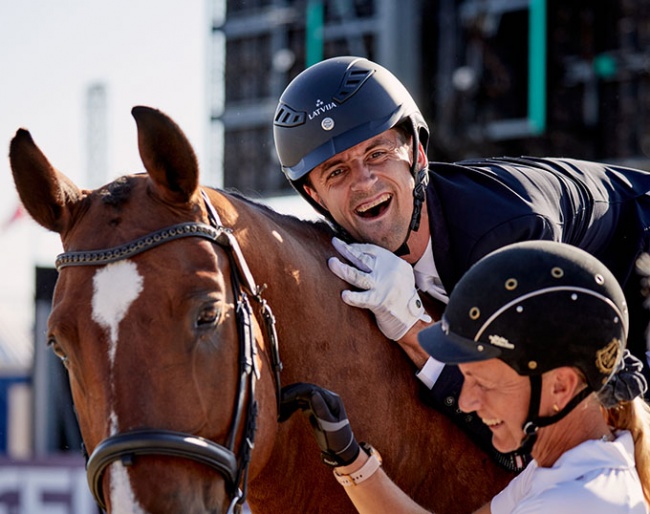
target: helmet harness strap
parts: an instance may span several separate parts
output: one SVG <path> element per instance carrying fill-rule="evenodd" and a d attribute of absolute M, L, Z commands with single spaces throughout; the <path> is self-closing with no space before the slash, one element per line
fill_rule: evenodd
<path fill-rule="evenodd" d="M 538 429 L 551 425 L 561 420 L 567 415 L 592 392 L 590 387 L 586 386 L 572 398 L 562 410 L 552 416 L 543 417 L 539 416 L 539 408 L 541 401 L 541 375 L 532 375 L 529 377 L 531 385 L 531 397 L 527 421 L 523 424 L 523 429 L 525 436 L 520 447 L 529 454 L 536 440 Z"/>
<path fill-rule="evenodd" d="M 426 187 L 427 187 L 429 178 L 427 166 L 417 171 L 418 161 L 416 156 L 419 149 L 420 142 L 418 132 L 414 124 L 413 131 L 413 163 L 410 170 L 415 182 L 413 193 L 414 198 L 413 203 L 413 211 L 405 239 L 401 246 L 393 253 L 398 256 L 402 256 L 407 255 L 411 252 L 408 246 L 408 240 L 412 231 L 417 232 L 420 225 L 422 209 L 424 204 Z"/>

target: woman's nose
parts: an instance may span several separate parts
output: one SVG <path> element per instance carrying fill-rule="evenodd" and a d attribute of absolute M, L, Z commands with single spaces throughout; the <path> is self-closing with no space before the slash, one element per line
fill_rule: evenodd
<path fill-rule="evenodd" d="M 458 407 L 464 412 L 473 412 L 479 410 L 480 401 L 475 386 L 469 385 L 466 380 L 463 384 L 460 395 L 458 401 Z"/>

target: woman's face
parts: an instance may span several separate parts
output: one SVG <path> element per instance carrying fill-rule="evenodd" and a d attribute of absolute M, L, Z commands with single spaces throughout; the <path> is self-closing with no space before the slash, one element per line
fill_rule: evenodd
<path fill-rule="evenodd" d="M 509 366 L 499 359 L 492 359 L 484 361 L 462 364 L 459 367 L 465 378 L 459 401 L 459 407 L 466 412 L 475 412 L 492 431 L 492 443 L 497 450 L 504 453 L 513 451 L 519 448 L 525 435 L 522 428 L 527 417 L 530 399 L 530 382 L 528 378 L 518 374 Z"/>

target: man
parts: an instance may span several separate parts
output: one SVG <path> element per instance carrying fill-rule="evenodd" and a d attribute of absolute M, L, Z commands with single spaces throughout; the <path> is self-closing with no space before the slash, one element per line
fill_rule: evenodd
<path fill-rule="evenodd" d="M 471 430 L 476 420 L 461 414 L 456 401 L 463 381 L 457 368 L 447 368 L 427 355 L 417 343 L 417 334 L 431 322 L 419 298 L 418 291 L 444 303 L 462 275 L 483 256 L 504 245 L 520 241 L 540 239 L 559 241 L 579 247 L 599 258 L 625 287 L 632 323 L 629 341 L 632 352 L 643 358 L 646 348 L 644 333 L 650 315 L 643 307 L 645 284 L 640 283 L 650 267 L 637 259 L 650 246 L 650 174 L 639 170 L 568 159 L 508 158 L 467 161 L 455 164 L 427 162 L 428 126 L 407 90 L 388 70 L 361 57 L 337 57 L 314 65 L 295 78 L 281 96 L 274 120 L 274 142 L 284 173 L 298 192 L 341 231 L 341 238 L 332 242 L 347 263 L 335 257 L 328 262 L 332 272 L 352 286 L 341 298 L 350 305 L 371 310 L 385 336 L 398 342 L 420 371 L 417 376 L 431 389 L 435 405 L 456 417 L 460 425 Z"/>

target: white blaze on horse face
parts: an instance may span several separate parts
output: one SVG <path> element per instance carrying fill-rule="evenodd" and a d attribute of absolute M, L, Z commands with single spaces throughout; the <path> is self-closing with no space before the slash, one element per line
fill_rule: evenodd
<path fill-rule="evenodd" d="M 125 260 L 109 264 L 97 271 L 93 279 L 92 319 L 108 331 L 110 336 L 109 355 L 111 366 L 113 365 L 117 347 L 119 323 L 124 319 L 131 305 L 139 295 L 143 288 L 143 277 L 139 274 L 136 264 L 129 260 Z"/>
<path fill-rule="evenodd" d="M 127 470 L 122 462 L 116 461 L 111 465 L 110 472 L 110 493 L 111 511 L 115 513 L 124 514 L 146 514 L 137 500 L 131 486 Z"/>
<path fill-rule="evenodd" d="M 119 429 L 117 417 L 116 413 L 112 410 L 110 416 L 110 422 L 109 433 L 111 436 L 116 435 Z"/>
<path fill-rule="evenodd" d="M 110 465 L 110 492 L 111 510 L 116 513 L 133 514 L 146 514 L 138 502 L 133 491 L 127 469 L 118 459 Z M 115 435 L 119 429 L 117 416 L 113 410 L 110 415 L 110 435 Z"/>

